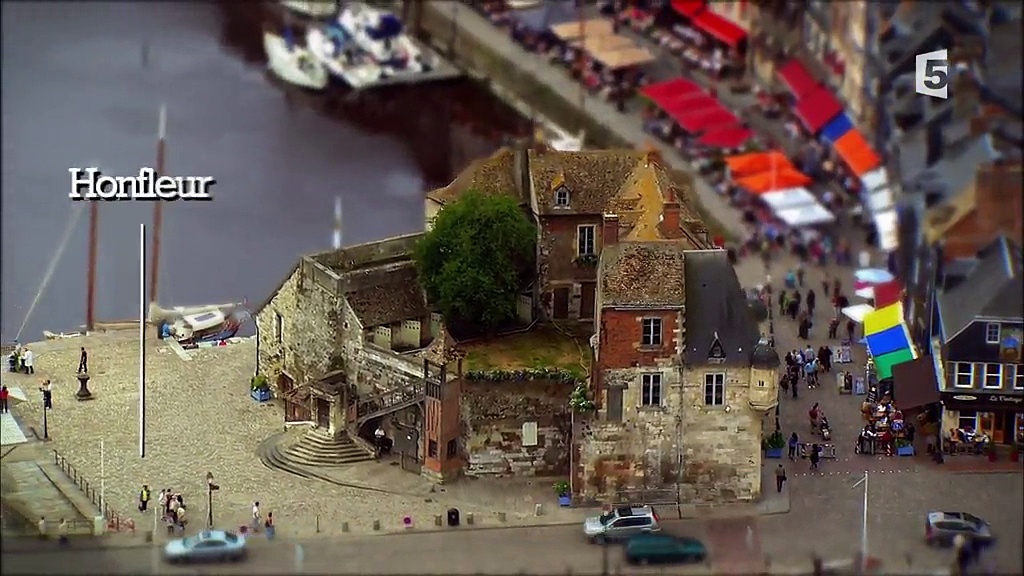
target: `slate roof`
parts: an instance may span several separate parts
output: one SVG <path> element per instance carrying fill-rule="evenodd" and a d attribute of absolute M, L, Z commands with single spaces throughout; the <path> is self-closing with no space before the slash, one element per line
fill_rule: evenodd
<path fill-rule="evenodd" d="M 451 336 L 446 327 L 442 324 L 439 332 L 428 347 L 422 353 L 422 357 L 428 360 L 438 366 L 446 366 L 465 357 L 466 353 L 458 344 L 456 340 Z"/>
<path fill-rule="evenodd" d="M 948 340 L 953 338 L 978 318 L 992 318 L 1020 320 L 1024 318 L 1024 259 L 1020 246 L 1002 235 L 980 252 L 978 263 L 964 280 L 950 290 L 939 295 L 938 302 L 944 336 Z"/>
<path fill-rule="evenodd" d="M 717 336 L 725 351 L 724 365 L 749 365 L 755 348 L 760 340 L 759 330 L 733 266 L 729 262 L 725 250 L 687 251 L 685 280 L 686 316 L 685 320 L 686 338 L 685 362 L 689 365 L 706 365 L 710 349 Z"/>
<path fill-rule="evenodd" d="M 549 151 L 530 151 L 530 174 L 537 199 L 537 208 L 540 214 L 603 214 L 611 202 L 618 194 L 624 183 L 633 172 L 638 162 L 648 157 L 647 152 L 631 150 L 608 150 L 565 152 Z M 555 189 L 560 184 L 564 184 L 569 190 L 571 204 L 567 207 L 555 207 Z M 667 176 L 661 176 L 663 182 L 672 182 Z"/>
<path fill-rule="evenodd" d="M 344 275 L 342 277 L 359 274 L 360 289 L 345 291 L 345 298 L 365 329 L 406 320 L 421 319 L 431 313 L 425 295 L 420 285 L 414 263 L 409 262 L 359 270 Z"/>
<path fill-rule="evenodd" d="M 617 306 L 656 309 L 660 307 L 678 307 L 686 304 L 684 261 L 686 248 L 680 242 L 654 241 L 650 242 L 624 242 L 604 248 L 600 257 L 600 285 L 602 306 L 613 307 Z"/>
<path fill-rule="evenodd" d="M 487 158 L 475 160 L 462 170 L 448 186 L 429 192 L 427 197 L 442 204 L 455 200 L 463 193 L 468 190 L 473 189 L 487 196 L 508 195 L 525 200 L 515 185 L 515 151 L 507 147 L 498 150 L 494 154 Z"/>

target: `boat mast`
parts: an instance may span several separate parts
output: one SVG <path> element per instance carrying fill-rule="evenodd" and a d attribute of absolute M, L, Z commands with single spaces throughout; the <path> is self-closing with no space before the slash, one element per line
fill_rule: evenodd
<path fill-rule="evenodd" d="M 87 277 L 87 299 L 86 322 L 86 332 L 94 331 L 95 319 L 94 315 L 96 267 L 98 235 L 98 202 L 91 199 L 89 209 L 89 227 L 88 250 Z"/>
<path fill-rule="evenodd" d="M 585 84 L 586 42 L 586 28 L 585 13 L 584 9 L 587 3 L 583 2 L 578 2 L 578 9 L 580 45 L 578 55 L 579 69 L 578 90 L 579 104 L 581 117 L 585 115 L 585 102 L 586 88 Z"/>
<path fill-rule="evenodd" d="M 162 221 L 162 210 L 163 202 L 158 199 L 154 202 L 153 223 L 153 236 L 150 261 L 151 269 L 150 288 L 149 286 L 150 303 L 156 303 L 158 291 L 160 244 Z M 162 104 L 159 111 L 157 148 L 156 159 L 156 173 L 158 177 L 165 175 L 165 144 L 166 122 L 166 105 Z"/>

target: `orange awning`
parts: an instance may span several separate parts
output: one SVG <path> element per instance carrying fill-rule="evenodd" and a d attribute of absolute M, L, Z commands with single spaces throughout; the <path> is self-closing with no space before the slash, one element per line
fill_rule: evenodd
<path fill-rule="evenodd" d="M 879 166 L 881 162 L 880 158 L 857 130 L 851 130 L 833 143 L 835 150 L 855 175 L 859 177 Z"/>
<path fill-rule="evenodd" d="M 739 179 L 734 182 L 753 193 L 760 194 L 776 190 L 805 186 L 813 180 L 807 176 L 792 168 L 785 168 L 774 172 L 764 172 Z"/>
<path fill-rule="evenodd" d="M 782 151 L 769 151 L 767 152 L 757 152 L 727 157 L 725 161 L 733 178 L 741 177 L 774 170 L 789 169 L 796 169 Z"/>

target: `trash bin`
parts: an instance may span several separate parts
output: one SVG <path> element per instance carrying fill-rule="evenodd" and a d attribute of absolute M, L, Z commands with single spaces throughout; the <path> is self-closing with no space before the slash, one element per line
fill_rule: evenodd
<path fill-rule="evenodd" d="M 457 508 L 450 508 L 447 512 L 447 523 L 449 527 L 458 527 L 460 523 L 460 514 Z"/>

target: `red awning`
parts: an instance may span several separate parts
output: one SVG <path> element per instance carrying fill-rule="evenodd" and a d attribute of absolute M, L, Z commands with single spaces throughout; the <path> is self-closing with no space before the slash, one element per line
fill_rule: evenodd
<path fill-rule="evenodd" d="M 673 0 L 671 5 L 674 11 L 679 14 L 688 18 L 692 18 L 706 9 L 706 2 L 702 0 Z"/>
<path fill-rule="evenodd" d="M 729 20 L 709 10 L 705 10 L 693 17 L 692 22 L 694 26 L 712 36 L 727 45 L 733 48 L 737 48 L 742 41 L 747 37 L 747 31 L 737 25 Z"/>
<path fill-rule="evenodd" d="M 777 69 L 777 74 L 782 81 L 793 95 L 799 99 L 819 87 L 819 85 L 803 64 L 798 59 L 791 59 L 782 66 Z"/>
<path fill-rule="evenodd" d="M 680 126 L 689 132 L 701 132 L 713 127 L 731 127 L 740 123 L 733 113 L 719 104 L 718 107 L 700 110 L 684 116 L 679 119 Z"/>
<path fill-rule="evenodd" d="M 741 147 L 752 138 L 754 134 L 751 130 L 740 127 L 733 127 L 706 133 L 699 139 L 699 143 L 706 146 L 725 149 L 735 149 Z"/>
<path fill-rule="evenodd" d="M 666 103 L 665 112 L 678 124 L 682 127 L 686 117 L 696 114 L 702 114 L 724 109 L 721 103 L 716 99 L 704 93 L 693 93 L 691 94 L 682 96 Z"/>
<path fill-rule="evenodd" d="M 876 310 L 902 301 L 903 293 L 903 286 L 900 281 L 896 280 L 891 281 L 873 286 L 875 306 Z"/>
<path fill-rule="evenodd" d="M 831 120 L 843 112 L 843 106 L 827 87 L 820 87 L 806 94 L 796 106 L 795 113 L 802 123 L 812 134 L 816 134 Z"/>
<path fill-rule="evenodd" d="M 701 87 L 693 81 L 681 78 L 678 78 L 648 85 L 640 90 L 641 94 L 660 106 L 665 99 L 669 98 L 673 98 L 680 94 L 686 94 L 701 91 Z"/>

